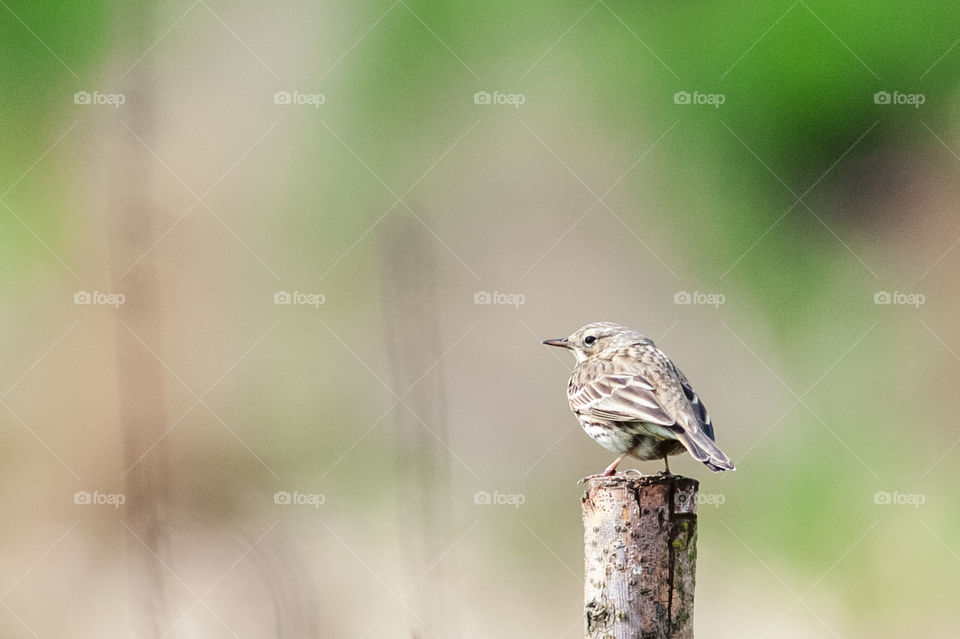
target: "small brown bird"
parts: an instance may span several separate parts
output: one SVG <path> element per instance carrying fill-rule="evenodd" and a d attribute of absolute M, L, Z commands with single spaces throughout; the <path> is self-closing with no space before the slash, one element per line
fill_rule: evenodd
<path fill-rule="evenodd" d="M 602 476 L 613 475 L 623 458 L 630 455 L 644 461 L 663 458 L 669 475 L 668 456 L 687 451 L 712 471 L 735 470 L 733 463 L 715 444 L 713 426 L 704 406 L 681 371 L 649 338 L 628 327 L 608 322 L 587 324 L 566 338 L 545 340 L 543 344 L 566 348 L 572 351 L 578 360 L 568 384 L 568 399 L 571 408 L 586 433 L 603 447 L 620 455 L 605 470 Z"/>

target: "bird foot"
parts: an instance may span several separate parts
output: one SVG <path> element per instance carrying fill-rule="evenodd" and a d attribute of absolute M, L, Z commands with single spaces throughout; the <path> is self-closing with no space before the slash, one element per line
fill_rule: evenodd
<path fill-rule="evenodd" d="M 608 470 L 603 473 L 590 475 L 580 479 L 576 484 L 580 485 L 585 483 L 589 480 L 597 478 L 601 478 L 615 476 L 618 472 L 615 470 Z M 629 469 L 621 472 L 620 474 L 628 474 L 632 473 L 642 477 L 643 473 L 637 469 Z"/>

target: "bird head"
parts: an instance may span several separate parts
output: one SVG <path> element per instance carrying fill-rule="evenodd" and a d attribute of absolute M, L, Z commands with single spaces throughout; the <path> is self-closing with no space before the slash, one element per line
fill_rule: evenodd
<path fill-rule="evenodd" d="M 598 322 L 585 325 L 566 338 L 544 340 L 542 344 L 570 349 L 574 354 L 578 363 L 598 354 L 610 350 L 615 350 L 639 343 L 653 344 L 652 340 L 634 329 L 618 324 L 610 322 Z"/>

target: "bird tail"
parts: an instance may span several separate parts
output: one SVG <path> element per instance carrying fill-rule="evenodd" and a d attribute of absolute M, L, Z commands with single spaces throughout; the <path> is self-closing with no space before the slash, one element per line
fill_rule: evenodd
<path fill-rule="evenodd" d="M 715 443 L 707 434 L 698 429 L 692 432 L 685 430 L 676 434 L 677 438 L 684 446 L 692 457 L 700 461 L 712 471 L 717 472 L 736 469 L 733 463 L 729 458 Z"/>

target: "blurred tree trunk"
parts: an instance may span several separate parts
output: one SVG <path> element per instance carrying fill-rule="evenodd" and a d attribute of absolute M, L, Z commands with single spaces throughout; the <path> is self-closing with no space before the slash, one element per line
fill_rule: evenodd
<path fill-rule="evenodd" d="M 130 68 L 151 45 L 157 34 L 153 28 L 154 5 L 145 1 L 115 4 L 115 41 L 122 46 L 114 74 L 116 90 L 124 94 L 127 100 L 118 114 L 106 121 L 102 136 L 114 153 L 106 159 L 111 197 L 110 210 L 113 269 L 117 276 L 115 290 L 125 293 L 126 302 L 118 311 L 118 356 L 120 415 L 124 450 L 123 469 L 131 469 L 125 477 L 126 524 L 133 535 L 127 534 L 127 559 L 137 636 L 158 638 L 170 628 L 164 584 L 167 577 L 166 524 L 169 473 L 167 451 L 163 435 L 168 426 L 164 406 L 163 367 L 131 332 L 153 348 L 160 343 L 160 314 L 157 304 L 157 271 L 149 250 L 156 236 L 151 226 L 155 205 L 151 198 L 150 179 L 157 162 L 136 137 L 151 146 L 156 136 L 153 110 L 154 76 L 149 55 Z M 148 254 L 125 276 L 121 275 L 144 254 Z M 123 78 L 116 77 L 129 69 Z"/>
<path fill-rule="evenodd" d="M 449 501 L 449 454 L 437 437 L 446 442 L 445 410 L 442 355 L 443 350 L 438 318 L 441 312 L 437 304 L 437 286 L 431 239 L 418 220 L 398 216 L 387 219 L 381 241 L 383 305 L 385 334 L 390 360 L 393 389 L 409 407 L 435 433 L 437 438 L 402 404 L 393 410 L 393 425 L 395 436 L 396 466 L 399 512 L 399 534 L 402 541 L 405 582 L 416 585 L 406 600 L 408 606 L 420 619 L 410 618 L 412 636 L 458 637 L 448 575 L 442 566 L 433 566 L 437 557 L 438 540 L 445 540 L 450 527 L 444 515 Z"/>

